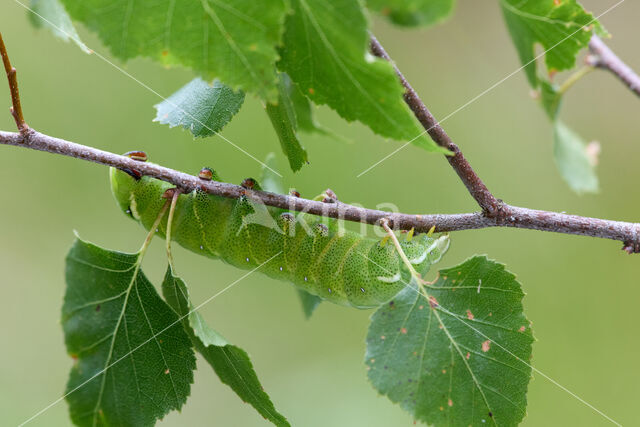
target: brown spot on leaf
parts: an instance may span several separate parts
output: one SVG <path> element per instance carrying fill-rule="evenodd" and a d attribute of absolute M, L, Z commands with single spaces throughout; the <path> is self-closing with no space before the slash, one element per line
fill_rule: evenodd
<path fill-rule="evenodd" d="M 448 406 L 451 407 L 453 406 L 453 402 L 452 399 L 448 399 Z"/>
<path fill-rule="evenodd" d="M 466 315 L 469 320 L 473 320 L 474 318 L 474 316 L 472 312 L 468 309 L 466 311 Z"/>
<path fill-rule="evenodd" d="M 101 307 L 99 303 L 98 306 L 97 304 L 95 310 L 96 312 L 100 311 Z"/>
<path fill-rule="evenodd" d="M 484 352 L 488 352 L 490 348 L 491 341 L 489 340 L 487 340 L 482 343 L 482 351 Z"/>
<path fill-rule="evenodd" d="M 313 88 L 309 88 L 308 90 L 309 94 L 313 95 L 315 94 L 315 90 Z"/>
<path fill-rule="evenodd" d="M 403 334 L 407 334 L 407 329 L 403 327 L 403 328 L 400 329 L 400 332 Z"/>
<path fill-rule="evenodd" d="M 168 367 L 164 372 L 164 374 L 169 374 L 170 370 Z"/>
<path fill-rule="evenodd" d="M 467 352 L 466 355 L 466 359 L 469 360 L 470 358 L 470 352 Z"/>
<path fill-rule="evenodd" d="M 168 56 L 169 53 L 168 50 L 163 50 L 162 52 L 162 56 L 164 56 L 164 57 Z"/>
<path fill-rule="evenodd" d="M 385 340 L 386 338 L 387 337 L 383 335 L 379 338 L 381 338 L 381 340 Z"/>
<path fill-rule="evenodd" d="M 421 310 L 425 307 L 422 305 L 420 305 L 419 308 Z"/>
<path fill-rule="evenodd" d="M 438 303 L 435 297 L 431 296 L 429 296 L 429 303 L 432 309 L 438 307 Z"/>
<path fill-rule="evenodd" d="M 527 329 L 526 328 L 524 325 L 519 328 L 519 332 L 523 332 Z"/>
<path fill-rule="evenodd" d="M 446 374 L 447 370 L 446 372 L 446 369 L 443 369 L 442 372 L 444 374 Z"/>

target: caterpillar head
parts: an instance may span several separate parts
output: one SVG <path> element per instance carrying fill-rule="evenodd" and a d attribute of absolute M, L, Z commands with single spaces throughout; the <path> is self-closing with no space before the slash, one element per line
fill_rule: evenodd
<path fill-rule="evenodd" d="M 418 272 L 422 274 L 426 274 L 432 264 L 437 263 L 448 249 L 450 241 L 448 234 L 436 238 L 432 237 L 427 234 L 421 234 L 410 241 L 406 241 L 401 243 L 407 256 Z"/>

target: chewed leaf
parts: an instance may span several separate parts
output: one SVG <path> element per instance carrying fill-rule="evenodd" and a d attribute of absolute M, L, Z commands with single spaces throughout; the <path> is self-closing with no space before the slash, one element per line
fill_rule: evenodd
<path fill-rule="evenodd" d="M 454 8 L 455 0 L 415 0 L 411 1 L 403 0 L 367 0 L 367 7 L 388 17 L 394 24 L 411 27 L 418 26 L 427 26 L 432 25 L 444 20 L 450 16 Z"/>
<path fill-rule="evenodd" d="M 538 85 L 537 65 L 535 59 L 535 45 L 540 44 L 544 50 L 545 61 L 549 71 L 560 71 L 572 68 L 575 64 L 578 53 L 587 46 L 594 30 L 601 34 L 607 34 L 597 19 L 590 13 L 584 10 L 583 6 L 575 0 L 565 0 L 561 1 L 551 0 L 532 1 L 510 0 L 500 0 L 506 23 L 530 83 L 535 89 Z"/>
<path fill-rule="evenodd" d="M 348 121 L 358 120 L 380 135 L 402 141 L 410 141 L 426 150 L 443 152 L 443 150 L 427 137 L 402 98 L 404 91 L 390 63 L 372 56 L 366 52 L 369 37 L 367 19 L 358 0 L 291 0 L 293 13 L 286 17 L 281 58 L 278 64 L 280 70 L 286 72 L 308 98 L 317 104 L 326 104 Z"/>
<path fill-rule="evenodd" d="M 288 77 L 284 74 L 280 74 L 278 88 L 279 94 L 277 102 L 266 104 L 266 111 L 269 117 L 280 142 L 283 151 L 288 157 L 290 166 L 293 171 L 298 171 L 308 160 L 307 152 L 302 146 L 299 140 L 298 133 L 298 121 L 294 105 L 291 98 L 291 86 Z"/>
<path fill-rule="evenodd" d="M 190 392 L 195 366 L 195 358 L 191 343 L 175 313 L 158 295 L 140 269 L 140 255 L 110 251 L 77 239 L 66 258 L 66 276 L 67 286 L 62 315 L 67 350 L 75 360 L 67 386 L 67 398 L 72 421 L 79 426 L 113 425 L 152 425 L 171 410 L 181 408 Z"/>
<path fill-rule="evenodd" d="M 556 121 L 554 127 L 554 157 L 559 171 L 563 178 L 576 193 L 594 193 L 599 191 L 599 184 L 595 169 L 599 149 L 599 145 L 588 145 L 574 132 L 560 121 Z"/>
<path fill-rule="evenodd" d="M 219 78 L 234 89 L 240 89 L 258 94 L 261 98 L 273 101 L 276 96 L 276 77 L 274 66 L 278 56 L 276 48 L 280 41 L 283 21 L 287 8 L 284 0 L 254 0 L 192 1 L 159 0 L 151 2 L 118 0 L 61 0 L 72 18 L 83 23 L 98 35 L 116 57 L 127 60 L 140 56 L 151 58 L 166 65 L 182 65 L 193 69 L 207 79 Z"/>
<path fill-rule="evenodd" d="M 310 101 L 300 90 L 298 86 L 292 82 L 289 76 L 285 73 L 281 73 L 282 82 L 281 82 L 289 98 L 296 116 L 297 128 L 299 132 L 308 133 L 315 133 L 324 135 L 343 140 L 345 139 L 317 123 L 313 114 Z"/>
<path fill-rule="evenodd" d="M 247 353 L 239 347 L 230 344 L 219 334 L 208 326 L 198 311 L 194 310 L 189 299 L 187 287 L 183 280 L 175 275 L 169 266 L 162 285 L 163 296 L 182 320 L 182 325 L 192 341 L 196 349 L 212 367 L 222 382 L 230 386 L 233 391 L 244 401 L 249 403 L 265 418 L 277 426 L 289 426 L 288 422 L 284 416 L 277 412 L 269 397 L 262 387 Z"/>
<path fill-rule="evenodd" d="M 284 190 L 281 176 L 276 175 L 274 171 L 278 169 L 275 153 L 269 153 L 266 157 L 263 163 L 262 170 L 260 182 L 264 191 L 280 194 L 284 194 Z"/>
<path fill-rule="evenodd" d="M 216 79 L 211 86 L 200 78 L 195 78 L 165 100 L 155 106 L 157 114 L 154 120 L 162 124 L 168 124 L 172 127 L 181 126 L 189 130 L 196 137 L 205 137 L 213 135 L 221 130 L 233 117 L 239 110 L 244 100 L 244 93 L 240 91 L 234 91 Z"/>
<path fill-rule="evenodd" d="M 373 315 L 367 338 L 366 362 L 368 369 L 368 376 L 375 388 L 408 411 L 416 418 L 431 425 L 485 425 L 516 426 L 525 416 L 527 386 L 531 376 L 530 358 L 533 339 L 530 323 L 524 315 L 521 301 L 524 294 L 514 275 L 505 270 L 505 266 L 477 255 L 456 267 L 441 271 L 436 284 L 425 286 L 424 293 L 412 282 L 389 303 L 378 309 Z"/>
<path fill-rule="evenodd" d="M 540 83 L 540 100 L 544 110 L 551 121 L 555 121 L 558 115 L 559 110 L 562 102 L 562 98 L 563 94 L 559 92 L 558 88 L 553 84 L 543 79 Z"/>
<path fill-rule="evenodd" d="M 69 16 L 62 5 L 58 0 L 32 0 L 30 6 L 32 11 L 28 12 L 30 20 L 34 26 L 38 28 L 43 27 L 48 29 L 57 37 L 65 41 L 71 40 L 86 53 L 91 53 L 91 51 L 80 39 L 74 26 Z"/>

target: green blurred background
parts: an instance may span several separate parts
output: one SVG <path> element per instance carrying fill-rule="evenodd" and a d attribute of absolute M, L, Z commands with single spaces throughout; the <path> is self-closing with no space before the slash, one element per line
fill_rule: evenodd
<path fill-rule="evenodd" d="M 66 355 L 59 321 L 64 288 L 64 259 L 76 229 L 82 237 L 112 249 L 136 251 L 145 233 L 118 210 L 111 196 L 105 167 L 58 156 L 0 145 L 0 180 L 2 187 L 0 218 L 0 325 L 0 425 L 16 425 L 62 396 L 72 360 Z M 524 303 L 538 340 L 534 345 L 533 366 L 624 425 L 640 425 L 637 404 L 640 394 L 638 325 L 640 256 L 626 256 L 618 242 L 522 230 L 492 229 L 454 233 L 451 250 L 441 265 L 450 267 L 479 252 L 505 263 L 517 275 L 527 293 Z M 531 98 L 523 72 L 516 75 L 442 124 L 496 195 L 513 204 L 619 220 L 639 221 L 640 101 L 609 74 L 597 71 L 578 83 L 566 98 L 561 117 L 587 139 L 603 143 L 599 169 L 601 195 L 577 196 L 562 182 L 552 160 L 552 130 L 543 112 Z M 413 425 L 413 419 L 375 391 L 367 382 L 363 358 L 365 333 L 370 313 L 323 303 L 310 321 L 305 321 L 292 286 L 253 274 L 201 309 L 206 319 L 229 339 L 249 351 L 266 390 L 282 413 L 298 426 L 365 426 Z M 7 0 L 0 7 L 0 28 L 19 76 L 24 110 L 29 124 L 39 131 L 117 153 L 135 149 L 145 150 L 156 163 L 194 173 L 204 164 L 217 168 L 225 179 L 238 184 L 243 177 L 259 175 L 260 165 L 219 138 L 194 141 L 189 133 L 152 123 L 158 98 L 108 64 L 31 26 L 23 7 Z M 326 108 L 317 109 L 320 122 L 353 142 L 349 144 L 324 137 L 304 137 L 311 164 L 295 175 L 289 172 L 274 133 L 258 100 L 250 98 L 223 134 L 259 159 L 275 150 L 287 184 L 310 198 L 330 186 L 342 200 L 370 206 L 391 201 L 406 213 L 453 213 L 477 210 L 475 204 L 443 158 L 409 146 L 358 179 L 357 174 L 400 146 L 397 142 L 384 141 L 359 124 L 347 124 Z M 429 30 L 405 31 L 374 19 L 375 33 L 436 116 L 442 118 L 520 66 L 496 3 L 464 1 L 451 21 Z M 267 423 L 220 382 L 202 360 L 191 395 L 181 414 L 171 413 L 161 425 L 191 425 L 258 426 Z M 609 425 L 608 421 L 537 373 L 530 384 L 527 425 Z M 176 254 L 178 269 L 191 286 L 194 303 L 200 303 L 245 273 L 179 249 Z M 639 2 L 628 1 L 601 19 L 614 36 L 609 45 L 635 69 L 640 69 L 638 16 Z M 168 69 L 139 58 L 123 67 L 165 97 L 194 77 L 188 70 Z M 144 263 L 145 271 L 157 284 L 166 268 L 162 244 L 156 240 Z M 60 401 L 30 424 L 46 426 L 69 425 L 66 402 Z M 100 53 L 108 54 L 97 38 L 80 28 L 85 43 Z M 597 14 L 612 5 L 614 0 L 582 2 Z M 9 112 L 0 114 L 0 129 L 14 130 Z M 1 81 L 3 110 L 11 104 L 6 84 Z"/>

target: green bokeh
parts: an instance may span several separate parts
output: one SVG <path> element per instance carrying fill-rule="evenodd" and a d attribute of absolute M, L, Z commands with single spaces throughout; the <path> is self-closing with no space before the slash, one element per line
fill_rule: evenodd
<path fill-rule="evenodd" d="M 82 237 L 112 249 L 133 251 L 140 245 L 145 233 L 119 211 L 110 195 L 106 168 L 71 159 L 9 147 L 0 147 L 0 179 L 3 185 L 0 215 L 0 269 L 3 278 L 0 317 L 0 424 L 17 425 L 61 397 L 72 360 L 66 354 L 59 322 L 64 286 L 64 258 L 76 229 Z M 640 395 L 636 317 L 639 299 L 640 256 L 625 256 L 617 242 L 520 230 L 495 229 L 454 233 L 451 251 L 441 264 L 451 266 L 478 252 L 507 264 L 524 286 L 526 315 L 535 323 L 534 367 L 626 426 L 638 423 L 637 400 Z M 610 75 L 600 72 L 589 75 L 570 92 L 561 111 L 562 119 L 588 140 L 600 140 L 603 148 L 599 168 L 601 195 L 576 197 L 558 175 L 552 160 L 552 130 L 541 108 L 530 99 L 527 81 L 521 72 L 442 123 L 495 194 L 512 204 L 638 222 L 639 101 Z M 369 312 L 322 304 L 309 322 L 305 321 L 292 286 L 253 274 L 201 309 L 211 325 L 250 353 L 263 383 L 279 410 L 298 426 L 414 425 L 412 419 L 369 386 L 362 360 Z M 30 125 L 42 132 L 115 152 L 143 149 L 159 164 L 195 173 L 204 165 L 215 167 L 231 183 L 260 173 L 259 164 L 220 138 L 194 141 L 189 133 L 150 122 L 159 98 L 99 58 L 32 28 L 21 5 L 6 0 L 0 8 L 0 29 L 19 73 L 25 114 Z M 377 137 L 362 126 L 345 124 L 327 109 L 318 109 L 319 121 L 353 143 L 318 137 L 304 138 L 311 164 L 295 175 L 289 172 L 270 123 L 257 100 L 249 96 L 241 112 L 225 130 L 223 135 L 259 159 L 275 150 L 286 182 L 310 198 L 330 186 L 342 200 L 372 207 L 381 202 L 393 202 L 404 212 L 449 213 L 475 210 L 474 203 L 443 158 L 410 145 L 358 179 L 356 175 L 400 146 Z M 376 34 L 437 117 L 443 118 L 520 66 L 496 3 L 461 2 L 453 21 L 426 31 L 401 31 L 376 20 Z M 268 424 L 238 398 L 201 361 L 191 397 L 181 413 L 168 415 L 163 425 L 206 425 L 245 426 Z M 605 419 L 537 373 L 530 385 L 527 425 L 609 425 Z M 178 249 L 176 256 L 178 271 L 190 285 L 194 303 L 200 303 L 246 273 Z M 640 4 L 627 1 L 602 19 L 615 38 L 609 43 L 633 68 L 640 69 L 637 47 L 640 37 L 634 17 L 640 14 Z M 122 68 L 161 94 L 169 95 L 194 76 L 183 69 L 166 70 L 146 60 L 134 60 Z M 143 265 L 150 278 L 159 284 L 166 266 L 160 241 L 154 243 Z M 66 403 L 60 401 L 34 420 L 32 425 L 69 425 Z M 614 3 L 592 0 L 584 2 L 596 15 Z M 96 38 L 79 29 L 88 46 L 107 55 Z M 11 130 L 14 126 L 8 112 L 0 115 L 0 129 Z M 2 83 L 2 105 L 9 106 L 8 92 Z"/>

